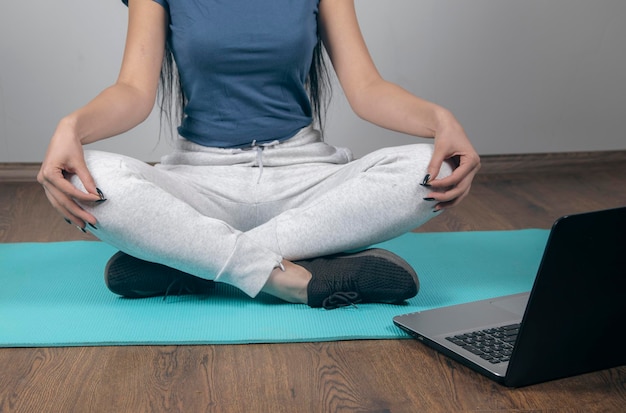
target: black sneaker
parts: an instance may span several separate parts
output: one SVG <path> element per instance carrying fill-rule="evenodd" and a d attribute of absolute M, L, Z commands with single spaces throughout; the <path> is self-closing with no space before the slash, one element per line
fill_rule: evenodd
<path fill-rule="evenodd" d="M 309 306 L 330 309 L 361 303 L 384 303 L 397 304 L 415 296 L 419 289 L 419 281 L 416 273 L 408 263 L 400 257 L 388 251 L 381 249 L 370 249 L 352 254 L 341 254 L 293 262 L 311 271 L 312 277 L 307 289 Z"/>
<path fill-rule="evenodd" d="M 122 252 L 118 252 L 109 259 L 104 271 L 105 283 L 111 292 L 129 298 L 143 298 L 157 296 L 166 296 L 172 294 L 180 295 L 187 294 L 205 294 L 215 288 L 215 283 L 172 268 L 167 266 L 139 259 Z"/>

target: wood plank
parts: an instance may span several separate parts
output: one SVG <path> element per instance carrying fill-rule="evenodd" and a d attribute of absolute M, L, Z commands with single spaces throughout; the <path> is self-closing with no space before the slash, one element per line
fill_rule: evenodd
<path fill-rule="evenodd" d="M 485 155 L 481 156 L 481 161 L 482 165 L 481 174 L 504 173 L 520 173 L 552 171 L 556 169 L 562 172 L 571 171 L 579 171 L 583 169 L 602 169 L 612 165 L 617 165 L 626 163 L 626 150 L 619 151 L 598 151 L 576 152 L 550 153 L 517 154 L 495 155 Z"/>
<path fill-rule="evenodd" d="M 0 183 L 5 182 L 31 182 L 36 181 L 36 177 L 41 165 L 40 163 L 0 163 Z"/>

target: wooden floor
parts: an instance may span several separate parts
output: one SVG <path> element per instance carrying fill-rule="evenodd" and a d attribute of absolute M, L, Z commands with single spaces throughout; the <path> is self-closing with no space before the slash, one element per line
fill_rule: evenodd
<path fill-rule="evenodd" d="M 623 412 L 626 407 L 626 366 L 519 389 L 504 388 L 412 340 L 381 340 L 340 342 L 255 345 L 162 346 L 0 349 L 0 412 L 340 412 L 567 411 L 596 412 Z M 546 228 L 560 215 L 626 205 L 626 163 L 623 154 L 613 161 L 578 159 L 574 162 L 526 162 L 524 158 L 492 159 L 476 179 L 472 193 L 463 204 L 434 219 L 418 231 L 506 230 L 535 227 Z M 32 182 L 0 182 L 0 242 L 52 241 L 91 239 L 63 221 L 48 205 L 39 186 Z"/>

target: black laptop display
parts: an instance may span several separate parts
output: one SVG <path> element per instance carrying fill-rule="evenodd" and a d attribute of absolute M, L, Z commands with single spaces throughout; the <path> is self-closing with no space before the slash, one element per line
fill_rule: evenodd
<path fill-rule="evenodd" d="M 626 327 L 626 207 L 561 217 L 553 225 L 533 287 L 530 292 L 408 314 L 394 317 L 394 323 L 424 343 L 454 359 L 507 386 L 518 387 L 626 364 L 626 343 L 623 338 Z"/>

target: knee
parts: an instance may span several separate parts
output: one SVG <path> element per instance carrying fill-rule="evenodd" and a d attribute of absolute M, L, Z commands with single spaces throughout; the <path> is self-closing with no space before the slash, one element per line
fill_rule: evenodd
<path fill-rule="evenodd" d="M 122 155 L 100 151 L 86 150 L 84 153 L 86 165 L 96 184 L 100 188 L 120 187 L 122 183 L 130 178 L 140 176 L 142 167 L 148 167 L 148 165 L 138 160 Z M 70 181 L 80 189 L 84 189 L 78 177 L 73 176 Z"/>
<path fill-rule="evenodd" d="M 430 144 L 415 144 L 413 145 L 409 145 L 404 152 L 407 158 L 408 164 L 412 165 L 412 172 L 419 171 L 420 174 L 424 173 L 420 177 L 425 176 L 428 172 L 428 167 L 430 164 L 434 150 L 434 145 Z M 439 172 L 436 177 L 440 179 L 451 175 L 454 169 L 454 162 L 451 160 L 444 160 L 440 167 Z"/>
<path fill-rule="evenodd" d="M 141 174 L 141 171 L 145 168 L 150 166 L 145 163 L 130 157 L 123 155 L 112 153 L 89 150 L 85 152 L 85 159 L 88 168 L 94 177 L 99 176 L 103 176 L 105 177 L 110 175 L 119 176 L 124 176 Z"/>
<path fill-rule="evenodd" d="M 428 172 L 428 167 L 431 161 L 434 149 L 432 144 L 422 143 L 395 147 L 383 148 L 378 152 L 381 157 L 380 163 L 393 164 L 398 174 L 406 174 L 413 178 L 417 176 L 421 180 Z M 445 160 L 441 166 L 439 173 L 437 177 L 442 178 L 448 176 L 452 173 L 454 166 L 451 161 Z"/>

